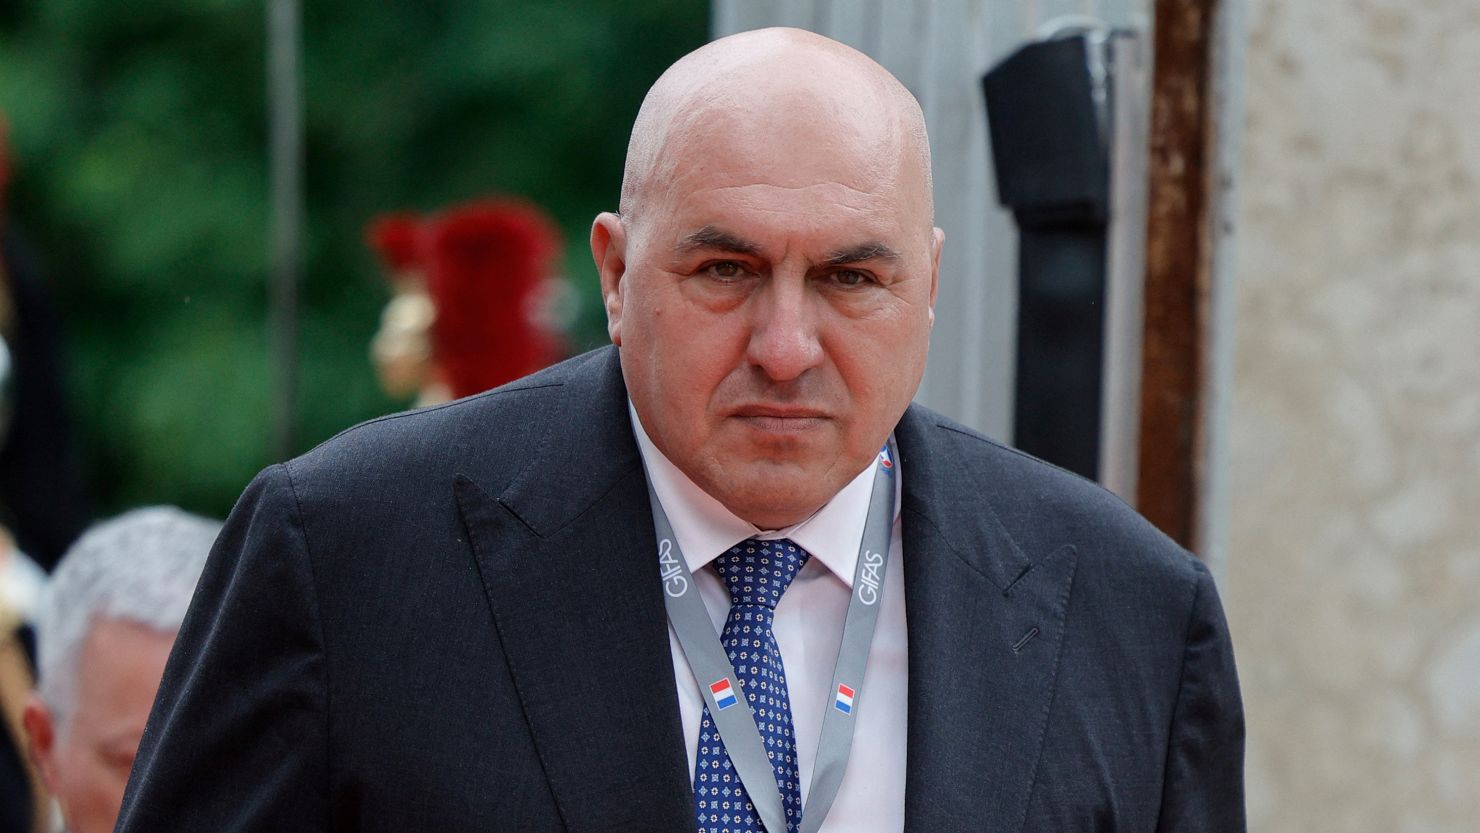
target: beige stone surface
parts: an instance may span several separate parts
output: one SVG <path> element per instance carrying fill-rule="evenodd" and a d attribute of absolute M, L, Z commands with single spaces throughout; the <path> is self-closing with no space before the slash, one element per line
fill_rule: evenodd
<path fill-rule="evenodd" d="M 1475 0 L 1249 0 L 1246 113 L 1238 222 L 1238 330 L 1231 444 L 1228 571 L 1223 590 L 1238 652 L 1248 714 L 1250 828 L 1261 833 L 1480 832 L 1480 3 Z"/>

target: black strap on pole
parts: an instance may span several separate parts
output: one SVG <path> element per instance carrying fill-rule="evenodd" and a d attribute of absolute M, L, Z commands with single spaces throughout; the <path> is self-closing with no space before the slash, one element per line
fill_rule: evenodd
<path fill-rule="evenodd" d="M 298 377 L 298 297 L 301 262 L 303 215 L 303 138 L 300 59 L 301 45 L 301 0 L 267 0 L 269 149 L 271 185 L 271 222 L 269 234 L 271 358 L 274 371 L 273 410 L 273 452 L 277 460 L 287 459 L 296 451 L 296 400 Z"/>
<path fill-rule="evenodd" d="M 1105 342 L 1107 233 L 1110 199 L 1109 156 L 1109 107 L 1101 57 L 1087 33 L 1026 44 L 984 75 L 983 81 L 1000 202 L 1013 210 L 1020 232 L 1019 267 L 1019 307 L 1013 443 L 1022 450 L 1093 479 L 1098 478 Z"/>

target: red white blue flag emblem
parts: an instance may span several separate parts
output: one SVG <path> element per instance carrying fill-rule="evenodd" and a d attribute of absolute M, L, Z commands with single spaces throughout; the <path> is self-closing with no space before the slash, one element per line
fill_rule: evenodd
<path fill-rule="evenodd" d="M 855 694 L 855 690 L 844 684 L 838 684 L 834 703 L 836 709 L 844 714 L 851 714 L 853 707 Z"/>
<path fill-rule="evenodd" d="M 886 445 L 880 450 L 879 457 L 879 463 L 886 469 L 892 469 L 893 465 L 889 452 L 888 446 Z"/>
<path fill-rule="evenodd" d="M 724 678 L 710 685 L 710 690 L 713 695 L 717 709 L 722 711 L 736 704 L 738 699 L 728 678 Z"/>

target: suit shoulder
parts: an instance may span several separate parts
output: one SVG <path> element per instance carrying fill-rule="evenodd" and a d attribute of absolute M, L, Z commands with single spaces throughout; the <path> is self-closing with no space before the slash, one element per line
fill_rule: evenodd
<path fill-rule="evenodd" d="M 1143 574 L 1143 578 L 1159 577 L 1190 586 L 1208 571 L 1198 559 L 1163 533 L 1123 500 L 1095 482 L 988 437 L 946 417 L 921 409 L 928 416 L 935 439 L 954 457 L 1011 535 L 1019 541 L 1065 542 L 1074 544 L 1090 565 L 1102 560 L 1118 571 Z"/>
<path fill-rule="evenodd" d="M 516 471 L 540 445 L 553 414 L 557 412 L 563 388 L 587 357 L 582 356 L 491 390 L 443 404 L 386 415 L 352 426 L 284 465 L 297 488 L 331 484 L 337 494 L 353 493 L 358 486 L 384 490 L 390 483 L 414 484 L 426 477 L 450 475 L 465 462 L 477 457 L 503 460 L 502 470 Z"/>

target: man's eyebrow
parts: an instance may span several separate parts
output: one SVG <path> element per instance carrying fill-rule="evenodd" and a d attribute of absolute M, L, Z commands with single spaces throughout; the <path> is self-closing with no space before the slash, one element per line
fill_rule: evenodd
<path fill-rule="evenodd" d="M 703 249 L 715 249 L 740 254 L 755 256 L 761 254 L 761 247 L 757 244 L 743 239 L 736 235 L 712 225 L 708 225 L 682 238 L 677 248 L 680 253 L 687 253 Z"/>
<path fill-rule="evenodd" d="M 819 265 L 824 266 L 837 266 L 874 260 L 882 260 L 896 262 L 902 259 L 898 252 L 884 243 L 877 241 L 869 241 L 860 244 L 836 250 L 821 261 Z"/>

